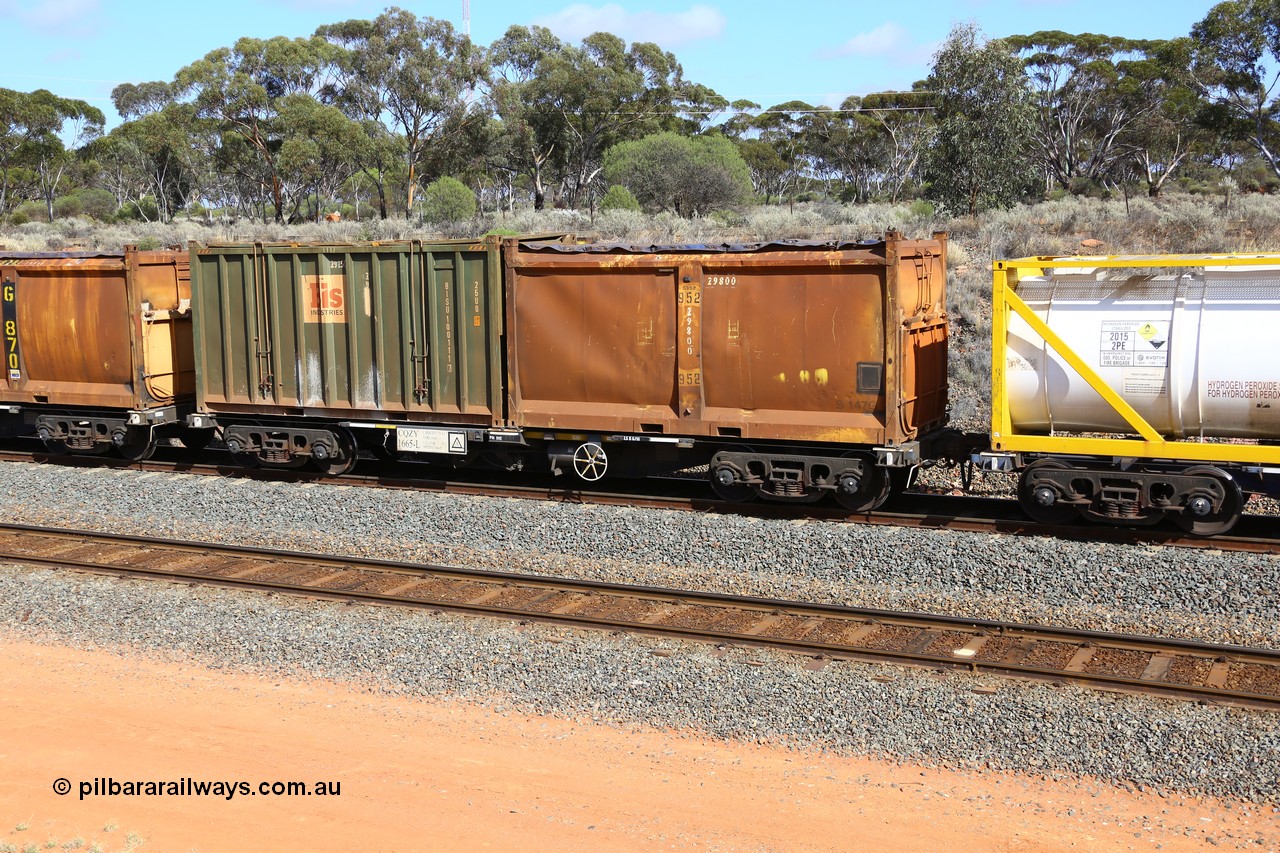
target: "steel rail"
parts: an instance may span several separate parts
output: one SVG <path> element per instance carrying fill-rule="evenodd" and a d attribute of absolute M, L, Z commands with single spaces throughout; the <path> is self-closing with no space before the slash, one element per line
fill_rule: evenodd
<path fill-rule="evenodd" d="M 771 647 L 826 660 L 858 660 L 995 673 L 1280 710 L 1280 651 L 1204 642 L 815 603 L 455 567 L 19 525 L 0 525 L 0 562 L 35 565 L 273 591 L 305 596 L 442 610 L 747 646 Z"/>

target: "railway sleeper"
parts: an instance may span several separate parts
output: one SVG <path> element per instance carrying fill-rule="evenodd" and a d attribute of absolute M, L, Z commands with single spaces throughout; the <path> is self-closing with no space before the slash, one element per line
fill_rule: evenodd
<path fill-rule="evenodd" d="M 1018 484 L 1018 500 L 1023 509 L 1032 519 L 1044 523 L 1068 523 L 1078 516 L 1092 521 L 1135 526 L 1154 525 L 1168 518 L 1190 534 L 1205 536 L 1226 532 L 1238 521 L 1244 505 L 1244 492 L 1231 473 L 1221 468 L 1206 465 L 1148 468 L 1095 467 L 1052 459 L 1039 459 L 1024 467 Z"/>

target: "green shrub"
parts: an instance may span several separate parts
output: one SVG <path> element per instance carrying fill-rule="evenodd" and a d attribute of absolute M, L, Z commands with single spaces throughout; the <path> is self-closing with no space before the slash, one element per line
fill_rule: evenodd
<path fill-rule="evenodd" d="M 609 187 L 601 201 L 599 207 L 601 211 L 616 210 L 641 211 L 641 206 L 634 194 L 624 186 L 614 184 Z"/>
<path fill-rule="evenodd" d="M 433 182 L 424 189 L 421 199 L 423 220 L 435 224 L 444 224 L 457 222 L 474 217 L 477 209 L 477 200 L 474 192 L 460 181 L 455 178 L 445 176 Z"/>
<path fill-rule="evenodd" d="M 116 198 L 105 189 L 84 187 L 54 200 L 54 213 L 56 218 L 69 218 L 79 216 L 86 216 L 104 222 L 113 220 L 117 209 Z"/>
<path fill-rule="evenodd" d="M 160 216 L 159 209 L 153 196 L 144 196 L 137 200 L 127 202 L 117 213 L 116 218 L 121 221 L 149 221 L 154 222 L 158 221 Z"/>
<path fill-rule="evenodd" d="M 910 216 L 918 220 L 925 220 L 933 218 L 936 213 L 936 208 L 932 203 L 924 199 L 918 199 L 910 203 L 909 209 Z"/>
<path fill-rule="evenodd" d="M 11 221 L 15 224 L 25 224 L 29 222 L 48 222 L 49 220 L 45 203 L 34 201 L 27 201 L 18 205 L 11 217 Z"/>

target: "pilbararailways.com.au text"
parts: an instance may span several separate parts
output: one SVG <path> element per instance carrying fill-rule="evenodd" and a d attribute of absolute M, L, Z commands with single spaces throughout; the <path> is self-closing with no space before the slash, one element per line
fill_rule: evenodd
<path fill-rule="evenodd" d="M 79 798 L 117 796 L 201 796 L 220 797 L 230 801 L 237 796 L 341 796 L 341 782 L 323 780 L 314 782 L 290 781 L 264 781 L 256 783 L 245 781 L 218 781 L 198 780 L 188 777 L 175 780 L 134 780 L 118 781 L 112 777 L 96 777 L 91 780 L 79 781 Z M 64 778 L 54 782 L 54 790 L 59 793 L 68 793 L 70 786 Z"/>

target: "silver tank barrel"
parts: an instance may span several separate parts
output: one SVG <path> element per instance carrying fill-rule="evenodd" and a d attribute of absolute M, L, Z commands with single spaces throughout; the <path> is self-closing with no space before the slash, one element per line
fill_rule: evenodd
<path fill-rule="evenodd" d="M 1151 425 L 1166 438 L 1280 438 L 1280 266 L 1242 269 L 1208 268 L 1167 275 L 1130 275 L 1108 279 L 1105 270 L 1064 270 L 1052 276 L 1023 278 L 1016 287 L 1020 298 Z M 1134 430 L 1016 313 L 1010 317 L 1006 355 L 1009 409 L 1015 431 L 1028 433 L 1079 432 L 1126 434 Z"/>

